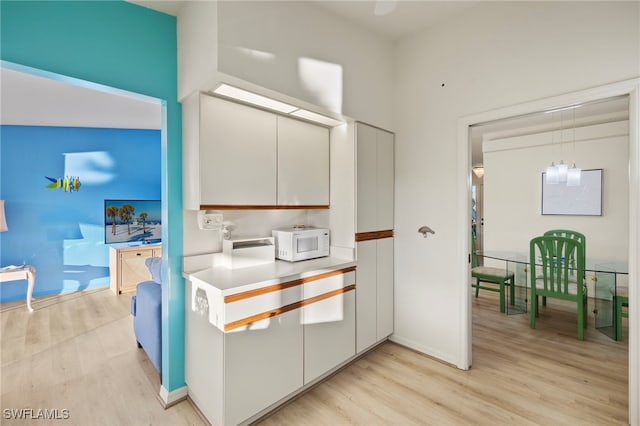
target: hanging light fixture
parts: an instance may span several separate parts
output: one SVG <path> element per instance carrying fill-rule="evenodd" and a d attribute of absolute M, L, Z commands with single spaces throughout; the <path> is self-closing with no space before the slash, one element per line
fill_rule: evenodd
<path fill-rule="evenodd" d="M 552 160 L 550 167 L 549 165 L 546 169 L 545 176 L 545 180 L 546 184 L 558 184 L 559 180 L 558 172 L 558 168 Z"/>
<path fill-rule="evenodd" d="M 550 166 L 546 167 L 545 176 L 545 184 L 565 184 L 568 186 L 578 186 L 580 183 L 581 169 L 577 168 L 574 161 L 571 168 L 561 159 L 557 166 L 553 160 Z M 553 122 L 553 113 L 561 111 L 560 132 L 560 144 L 563 145 L 563 134 L 562 111 L 568 109 L 572 109 L 573 113 L 573 140 L 574 154 L 575 152 L 575 109 L 583 105 L 579 104 L 547 111 L 544 112 L 552 114 L 552 124 Z M 553 123 L 552 126 L 552 138 L 551 145 L 553 154 L 554 138 L 554 134 Z"/>
<path fill-rule="evenodd" d="M 556 166 L 558 171 L 558 183 L 566 183 L 567 181 L 568 165 L 563 162 L 563 160 L 560 160 L 560 163 Z"/>
<path fill-rule="evenodd" d="M 579 186 L 581 181 L 581 169 L 576 167 L 575 162 L 574 162 L 572 168 L 568 169 L 567 176 L 567 186 Z"/>
<path fill-rule="evenodd" d="M 581 181 L 581 169 L 576 167 L 575 160 L 572 166 L 567 172 L 567 186 L 579 186 Z M 573 111 L 573 127 L 572 131 L 573 147 L 573 151 L 575 156 L 575 108 Z"/>
<path fill-rule="evenodd" d="M 552 161 L 550 166 L 546 167 L 545 178 L 545 184 L 556 184 L 559 182 L 558 167 L 556 166 L 554 161 Z M 551 150 L 553 155 L 554 136 L 553 119 L 553 111 L 550 111 L 552 115 L 552 123 L 551 134 L 552 138 L 551 143 Z"/>

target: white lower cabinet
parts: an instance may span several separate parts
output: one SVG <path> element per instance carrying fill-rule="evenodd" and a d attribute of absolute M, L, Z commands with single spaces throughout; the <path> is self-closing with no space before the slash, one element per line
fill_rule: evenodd
<path fill-rule="evenodd" d="M 200 312 L 192 306 L 192 281 L 186 280 L 186 352 L 185 375 L 189 396 L 211 424 L 232 425 L 249 423 L 279 402 L 296 394 L 309 384 L 355 356 L 355 273 L 352 269 L 344 273 L 323 273 L 317 279 L 305 277 L 296 286 L 285 288 L 290 298 L 292 289 L 301 292 L 295 310 L 290 303 L 274 311 L 285 311 L 229 331 L 224 331 L 210 323 L 208 312 Z M 196 288 L 195 299 L 207 298 L 206 293 Z M 256 314 L 268 312 L 256 307 Z M 275 291 L 274 296 L 283 299 Z"/>
<path fill-rule="evenodd" d="M 249 330 L 225 333 L 225 425 L 234 425 L 240 423 L 292 393 L 303 385 L 303 327 L 300 322 L 300 308 L 256 323 Z"/>
<path fill-rule="evenodd" d="M 230 425 L 240 424 L 303 386 L 303 326 L 300 321 L 301 313 L 300 308 L 256 322 L 247 327 L 225 333 L 209 323 L 206 316 L 192 310 L 189 302 L 186 308 L 186 361 L 185 374 L 190 396 L 211 424 Z M 187 281 L 187 295 L 191 290 L 191 283 Z"/>
<path fill-rule="evenodd" d="M 377 240 L 376 267 L 376 282 L 377 286 L 376 299 L 377 310 L 376 317 L 376 337 L 378 341 L 385 339 L 393 333 L 394 329 L 394 243 L 393 238 L 386 238 Z"/>
<path fill-rule="evenodd" d="M 356 243 L 357 251 L 357 312 L 356 347 L 358 354 L 386 338 L 393 333 L 394 306 L 393 253 L 393 238 L 375 239 Z"/>
<path fill-rule="evenodd" d="M 356 300 L 357 312 L 356 347 L 358 353 L 359 353 L 376 343 L 377 339 L 377 280 L 376 276 L 377 248 L 377 242 L 373 240 L 356 243 L 358 264 L 356 273 L 357 285 L 357 296 Z"/>
<path fill-rule="evenodd" d="M 308 384 L 330 370 L 346 361 L 355 355 L 355 291 L 351 290 L 333 296 L 306 306 L 302 308 L 302 321 L 304 325 L 304 385 Z M 337 285 L 345 287 L 355 283 L 355 273 L 351 272 L 334 277 L 322 280 L 325 294 Z M 305 285 L 304 291 L 306 299 L 317 296 L 309 294 Z M 340 283 L 330 283 L 338 279 Z"/>

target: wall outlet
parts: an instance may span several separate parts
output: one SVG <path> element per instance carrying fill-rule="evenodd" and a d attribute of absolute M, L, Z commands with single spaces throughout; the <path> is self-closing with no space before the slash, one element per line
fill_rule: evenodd
<path fill-rule="evenodd" d="M 199 229 L 206 230 L 218 230 L 222 229 L 223 221 L 223 215 L 219 213 L 213 213 L 206 211 L 198 211 L 198 225 Z"/>

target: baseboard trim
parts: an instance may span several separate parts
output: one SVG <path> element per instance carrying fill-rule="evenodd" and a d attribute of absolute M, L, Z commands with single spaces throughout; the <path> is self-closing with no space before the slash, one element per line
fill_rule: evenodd
<path fill-rule="evenodd" d="M 461 365 L 445 354 L 432 348 L 420 344 L 411 340 L 392 334 L 389 338 L 390 341 L 397 344 L 420 353 L 441 362 L 462 370 L 469 370 L 470 366 Z"/>
<path fill-rule="evenodd" d="M 163 386 L 161 385 L 159 395 L 165 409 L 170 407 L 186 399 L 187 397 L 187 387 L 185 386 L 177 389 L 170 392 Z"/>

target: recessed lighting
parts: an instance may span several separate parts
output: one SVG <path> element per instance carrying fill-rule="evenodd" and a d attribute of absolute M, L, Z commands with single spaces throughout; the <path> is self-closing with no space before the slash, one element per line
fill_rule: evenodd
<path fill-rule="evenodd" d="M 331 127 L 337 126 L 345 123 L 324 115 L 312 112 L 259 94 L 222 83 L 212 92 L 214 93 L 229 98 L 246 103 L 282 113 L 311 121 Z"/>
<path fill-rule="evenodd" d="M 574 104 L 576 105 L 571 105 L 563 107 L 556 108 L 544 111 L 544 113 L 553 113 L 568 110 L 581 107 L 584 105 L 582 104 Z"/>
<path fill-rule="evenodd" d="M 225 84 L 220 84 L 213 92 L 217 94 L 238 100 L 258 106 L 287 114 L 297 110 L 298 108 L 294 106 L 248 91 L 232 86 Z"/>
<path fill-rule="evenodd" d="M 289 114 L 290 115 L 316 122 L 332 127 L 344 124 L 343 122 L 332 118 L 327 116 L 316 113 L 303 109 L 299 109 Z"/>

